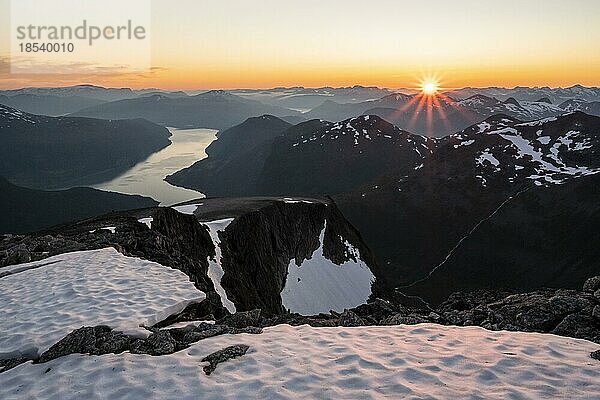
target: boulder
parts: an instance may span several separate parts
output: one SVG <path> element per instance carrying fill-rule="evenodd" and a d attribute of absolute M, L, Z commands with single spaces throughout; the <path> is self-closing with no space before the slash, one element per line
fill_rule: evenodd
<path fill-rule="evenodd" d="M 205 357 L 200 361 L 205 362 L 209 362 L 209 365 L 202 367 L 206 375 L 210 375 L 216 368 L 218 364 L 224 362 L 233 358 L 239 357 L 245 354 L 249 348 L 249 345 L 240 344 L 230 346 L 223 349 L 215 352 Z"/>
<path fill-rule="evenodd" d="M 339 326 L 346 327 L 352 327 L 363 326 L 367 325 L 364 320 L 355 313 L 349 310 L 345 310 L 339 317 L 338 322 Z"/>
<path fill-rule="evenodd" d="M 146 343 L 149 349 L 149 354 L 157 356 L 163 355 L 170 354 L 176 351 L 177 344 L 175 340 L 167 330 L 162 330 L 157 332 L 153 333 L 147 338 Z"/>
<path fill-rule="evenodd" d="M 402 313 L 398 313 L 389 317 L 382 321 L 382 325 L 413 325 L 421 323 L 425 323 L 430 322 L 426 318 L 420 315 L 413 313 L 406 315 Z"/>
<path fill-rule="evenodd" d="M 600 305 L 596 305 L 593 310 L 592 312 L 592 316 L 598 320 L 600 320 Z"/>
<path fill-rule="evenodd" d="M 130 337 L 118 331 L 113 331 L 109 326 L 96 326 L 94 327 L 82 327 L 70 333 L 43 353 L 36 362 L 42 363 L 67 355 L 76 353 L 98 355 L 113 353 L 120 353 L 129 349 L 130 345 Z"/>
<path fill-rule="evenodd" d="M 250 326 L 260 326 L 261 320 L 261 309 L 255 309 L 251 311 L 239 312 L 227 316 L 217 321 L 217 324 L 222 325 L 226 325 L 231 327 L 240 328 L 244 328 Z"/>
<path fill-rule="evenodd" d="M 583 286 L 583 291 L 588 292 L 595 292 L 595 291 L 600 289 L 600 276 L 595 276 L 586 280 Z"/>

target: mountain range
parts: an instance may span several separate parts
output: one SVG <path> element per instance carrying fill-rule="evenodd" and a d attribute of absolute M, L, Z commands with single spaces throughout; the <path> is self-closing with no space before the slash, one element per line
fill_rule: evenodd
<path fill-rule="evenodd" d="M 520 101 L 512 97 L 503 101 L 480 94 L 475 94 L 463 100 L 458 100 L 442 95 L 438 96 L 393 94 L 374 101 L 342 104 L 331 101 L 327 101 L 320 106 L 303 115 L 307 118 L 318 118 L 337 121 L 360 115 L 377 115 L 401 128 L 414 133 L 432 137 L 443 137 L 465 128 L 488 117 L 499 114 L 503 114 L 526 121 L 561 115 L 566 112 L 583 111 L 593 115 L 600 115 L 596 102 L 589 102 L 581 100 L 572 100 L 556 105 L 542 98 L 537 101 Z"/>
<path fill-rule="evenodd" d="M 243 146 L 238 147 L 232 138 L 220 145 L 218 140 L 212 145 L 223 153 L 237 154 L 235 164 L 210 155 L 190 168 L 167 178 L 170 182 L 217 196 L 227 196 L 242 191 L 247 195 L 331 195 L 347 217 L 359 230 L 376 255 L 386 282 L 398 287 L 409 285 L 424 278 L 474 229 L 482 228 L 498 211 L 526 191 L 543 193 L 546 186 L 558 185 L 556 191 L 571 190 L 568 181 L 595 182 L 591 176 L 600 171 L 598 158 L 600 118 L 575 111 L 567 115 L 526 122 L 504 115 L 497 115 L 440 140 L 407 133 L 376 116 L 361 116 L 335 123 L 314 120 L 291 128 L 272 117 L 262 119 L 262 127 L 251 119 L 229 133 L 245 137 Z M 513 268 L 530 271 L 531 281 L 512 279 L 492 281 L 492 285 L 503 285 L 525 289 L 553 284 L 550 272 L 566 261 L 555 255 L 554 266 L 541 265 L 548 259 L 523 257 Z M 531 240 L 558 241 L 563 235 L 570 234 L 588 244 L 590 235 L 575 229 L 580 210 L 569 208 L 563 211 L 566 230 L 532 230 Z M 436 301 L 450 293 L 453 285 L 423 285 L 405 291 Z M 473 287 L 488 287 L 490 275 L 479 267 L 480 281 L 474 280 Z M 273 133 L 250 146 L 247 142 L 265 130 L 265 124 L 271 126 Z M 578 275 L 574 270 L 567 285 L 578 283 L 589 270 L 581 269 Z M 537 210 L 539 218 L 549 218 L 556 211 L 549 208 Z M 210 174 L 214 167 L 220 171 L 215 178 Z M 221 184 L 221 176 L 227 176 L 227 184 Z M 586 188 L 591 205 L 595 200 Z M 246 173 L 247 169 L 254 172 L 251 180 Z M 462 265 L 465 270 L 479 265 Z M 253 156 L 260 153 L 260 164 Z M 594 208 L 585 211 L 594 215 Z"/>
<path fill-rule="evenodd" d="M 130 99 L 121 100 L 105 103 L 80 110 L 70 115 L 96 118 L 113 119 L 143 118 L 164 126 L 183 128 L 203 128 L 222 129 L 234 126 L 253 116 L 265 114 L 270 114 L 282 117 L 297 115 L 298 112 L 278 106 L 267 105 L 254 100 L 248 99 L 223 91 L 216 90 L 203 93 L 194 96 L 174 97 L 157 94 Z"/>

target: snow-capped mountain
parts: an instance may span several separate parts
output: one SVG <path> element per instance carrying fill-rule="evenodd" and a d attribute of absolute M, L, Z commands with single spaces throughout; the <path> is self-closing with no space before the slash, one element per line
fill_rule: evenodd
<path fill-rule="evenodd" d="M 347 194 L 335 199 L 342 210 L 361 232 L 375 253 L 382 257 L 387 279 L 402 286 L 423 278 L 447 257 L 454 247 L 468 236 L 470 231 L 485 224 L 502 207 L 513 202 L 513 198 L 522 192 L 551 185 L 567 184 L 600 172 L 598 157 L 599 146 L 600 118 L 577 112 L 568 115 L 529 122 L 523 122 L 507 116 L 496 116 L 438 141 L 438 147 L 421 167 L 404 176 L 394 174 L 369 187 L 364 187 L 360 193 Z M 554 282 L 555 277 L 543 271 L 559 271 L 572 253 L 566 252 L 547 261 L 541 252 L 529 259 L 525 257 L 513 259 L 514 265 L 531 271 L 526 279 L 512 274 L 503 282 L 523 289 L 546 285 L 561 285 L 571 287 L 588 272 L 585 267 L 573 272 L 569 278 Z M 411 293 L 438 300 L 448 295 L 454 283 L 447 279 L 445 284 L 423 285 L 407 290 Z M 578 231 L 575 224 L 579 211 L 573 206 L 562 211 L 562 218 L 567 230 L 583 244 L 589 243 L 590 233 Z M 472 265 L 462 258 L 465 269 L 479 267 L 478 282 L 467 289 L 481 288 L 484 282 L 494 288 L 494 281 L 487 280 L 486 265 L 479 263 Z M 531 232 L 530 240 L 556 241 L 565 234 L 563 230 L 542 230 Z M 555 212 L 548 208 L 541 208 L 534 211 L 536 218 L 543 219 Z M 515 214 L 503 220 L 504 227 L 526 217 Z M 593 181 L 587 180 L 586 198 L 596 198 L 588 190 Z M 594 212 L 587 211 L 589 220 L 595 221 Z M 497 240 L 502 240 L 504 233 L 498 233 Z"/>
<path fill-rule="evenodd" d="M 74 86 L 38 88 L 32 87 L 0 91 L 0 94 L 8 96 L 26 95 L 39 96 L 70 97 L 79 97 L 104 101 L 113 101 L 128 98 L 132 98 L 136 96 L 135 91 L 129 88 L 109 88 L 93 85 L 76 85 Z"/>
<path fill-rule="evenodd" d="M 456 105 L 477 113 L 482 116 L 486 116 L 498 114 L 510 115 L 511 117 L 523 120 L 534 120 L 551 116 L 561 115 L 565 111 L 560 107 L 544 101 L 519 101 L 513 98 L 502 101 L 479 94 L 478 94 L 457 102 Z"/>
<path fill-rule="evenodd" d="M 446 92 L 446 95 L 460 100 L 465 99 L 474 95 L 481 94 L 490 97 L 494 97 L 503 101 L 512 97 L 520 101 L 536 101 L 543 98 L 550 100 L 554 104 L 559 104 L 570 99 L 581 99 L 587 101 L 598 101 L 600 98 L 600 88 L 596 87 L 587 87 L 580 85 L 576 85 L 566 88 L 532 87 L 525 87 L 505 88 L 499 87 L 477 88 L 464 88 Z"/>
<path fill-rule="evenodd" d="M 374 182 L 380 177 L 392 172 L 403 174 L 421 165 L 427 157 L 431 156 L 437 145 L 437 140 L 405 132 L 377 116 L 360 116 L 319 128 L 313 131 L 281 136 L 274 143 L 268 160 L 258 181 L 258 192 L 278 194 L 287 193 L 321 193 L 333 194 L 354 190 L 360 186 Z"/>
<path fill-rule="evenodd" d="M 503 114 L 525 121 L 530 121 L 553 116 L 559 116 L 567 112 L 579 110 L 595 115 L 600 115 L 597 104 L 593 102 L 581 100 L 573 100 L 574 104 L 562 101 L 555 103 L 541 93 L 530 100 L 511 96 L 495 97 L 484 90 L 480 91 L 465 91 L 470 95 L 466 97 L 459 96 L 464 92 L 459 92 L 457 99 L 452 97 L 454 92 L 447 95 L 427 96 L 420 94 L 407 95 L 400 93 L 389 95 L 374 101 L 351 104 L 340 104 L 333 101 L 328 101 L 308 112 L 304 116 L 314 118 L 320 118 L 333 121 L 346 119 L 361 114 L 374 114 L 410 132 L 436 137 L 442 137 L 463 129 L 479 121 L 497 114 Z M 590 97 L 597 102 L 600 97 Z"/>
<path fill-rule="evenodd" d="M 17 109 L 0 104 L 0 129 L 5 128 L 17 127 L 17 125 L 28 124 L 34 124 L 40 122 L 48 121 L 50 119 L 47 117 L 30 114 Z"/>
<path fill-rule="evenodd" d="M 591 115 L 600 116 L 600 101 L 596 101 L 588 102 L 584 100 L 576 99 L 572 99 L 564 102 L 559 105 L 565 112 L 570 112 L 579 111 L 584 112 Z"/>
<path fill-rule="evenodd" d="M 486 177 L 496 174 L 506 175 L 510 182 L 520 182 L 527 179 L 538 185 L 545 183 L 561 183 L 566 179 L 588 175 L 600 172 L 600 161 L 596 156 L 600 150 L 600 125 L 597 118 L 580 112 L 576 112 L 560 117 L 552 117 L 530 122 L 523 122 L 502 115 L 493 117 L 451 136 L 446 139 L 453 153 L 452 157 L 461 158 L 466 154 L 474 154 L 475 168 L 485 186 Z"/>

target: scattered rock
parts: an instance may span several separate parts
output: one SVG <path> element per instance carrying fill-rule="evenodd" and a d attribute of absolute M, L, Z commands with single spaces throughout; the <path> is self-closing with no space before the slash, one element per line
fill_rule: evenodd
<path fill-rule="evenodd" d="M 19 244 L 1 252 L 0 253 L 0 267 L 17 264 L 30 262 L 32 259 L 31 255 L 27 247 L 23 244 Z"/>
<path fill-rule="evenodd" d="M 163 330 L 153 333 L 147 338 L 146 342 L 150 350 L 149 354 L 157 356 L 169 354 L 175 352 L 177 345 L 176 341 L 167 330 Z"/>
<path fill-rule="evenodd" d="M 363 326 L 367 325 L 363 319 L 353 312 L 345 309 L 338 319 L 339 326 L 346 327 L 352 327 Z"/>
<path fill-rule="evenodd" d="M 227 316 L 217 321 L 217 324 L 221 325 L 225 325 L 236 328 L 243 328 L 251 326 L 260 326 L 261 320 L 261 309 L 255 309 L 251 311 L 239 312 Z"/>
<path fill-rule="evenodd" d="M 17 358 L 3 359 L 0 359 L 0 373 L 7 371 L 17 366 L 30 360 L 29 358 L 21 357 Z"/>
<path fill-rule="evenodd" d="M 42 363 L 67 355 L 76 353 L 85 354 L 99 355 L 112 353 L 116 354 L 128 350 L 130 346 L 130 337 L 119 331 L 113 331 L 110 327 L 101 325 L 93 327 L 84 327 L 77 329 L 66 336 L 41 355 L 39 359 L 34 362 L 38 363 Z"/>
<path fill-rule="evenodd" d="M 595 292 L 595 291 L 600 289 L 600 276 L 595 276 L 586 280 L 583 286 L 583 291 L 588 292 Z"/>
<path fill-rule="evenodd" d="M 423 316 L 412 313 L 408 315 L 402 313 L 398 313 L 389 317 L 382 321 L 382 325 L 412 325 L 422 323 L 431 322 Z"/>
<path fill-rule="evenodd" d="M 245 354 L 249 348 L 249 345 L 238 344 L 236 345 L 230 346 L 218 351 L 211 354 L 205 357 L 200 361 L 205 362 L 209 362 L 209 365 L 202 367 L 206 375 L 210 375 L 216 368 L 218 364 L 234 358 L 239 357 Z"/>
<path fill-rule="evenodd" d="M 185 343 L 191 343 L 211 337 L 219 335 L 228 333 L 232 333 L 231 328 L 225 325 L 216 325 L 205 323 L 204 322 L 197 326 L 193 331 L 186 334 L 183 339 Z"/>
<path fill-rule="evenodd" d="M 600 324 L 598 320 L 592 317 L 590 313 L 584 310 L 581 312 L 566 316 L 555 329 L 550 332 L 557 335 L 586 339 L 600 344 Z"/>
<path fill-rule="evenodd" d="M 598 320 L 600 320 L 600 305 L 596 305 L 593 310 L 592 312 L 592 316 Z"/>

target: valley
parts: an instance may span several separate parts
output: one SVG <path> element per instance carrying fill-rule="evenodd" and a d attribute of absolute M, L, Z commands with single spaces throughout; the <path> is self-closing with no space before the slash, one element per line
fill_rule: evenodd
<path fill-rule="evenodd" d="M 170 138 L 171 144 L 140 162 L 120 175 L 109 181 L 100 183 L 93 186 L 95 188 L 120 193 L 148 196 L 158 201 L 163 205 L 170 205 L 202 197 L 204 195 L 197 191 L 172 186 L 164 180 L 168 175 L 187 167 L 206 156 L 205 151 L 215 138 L 216 131 L 208 129 L 186 129 L 168 128 L 171 134 Z"/>

